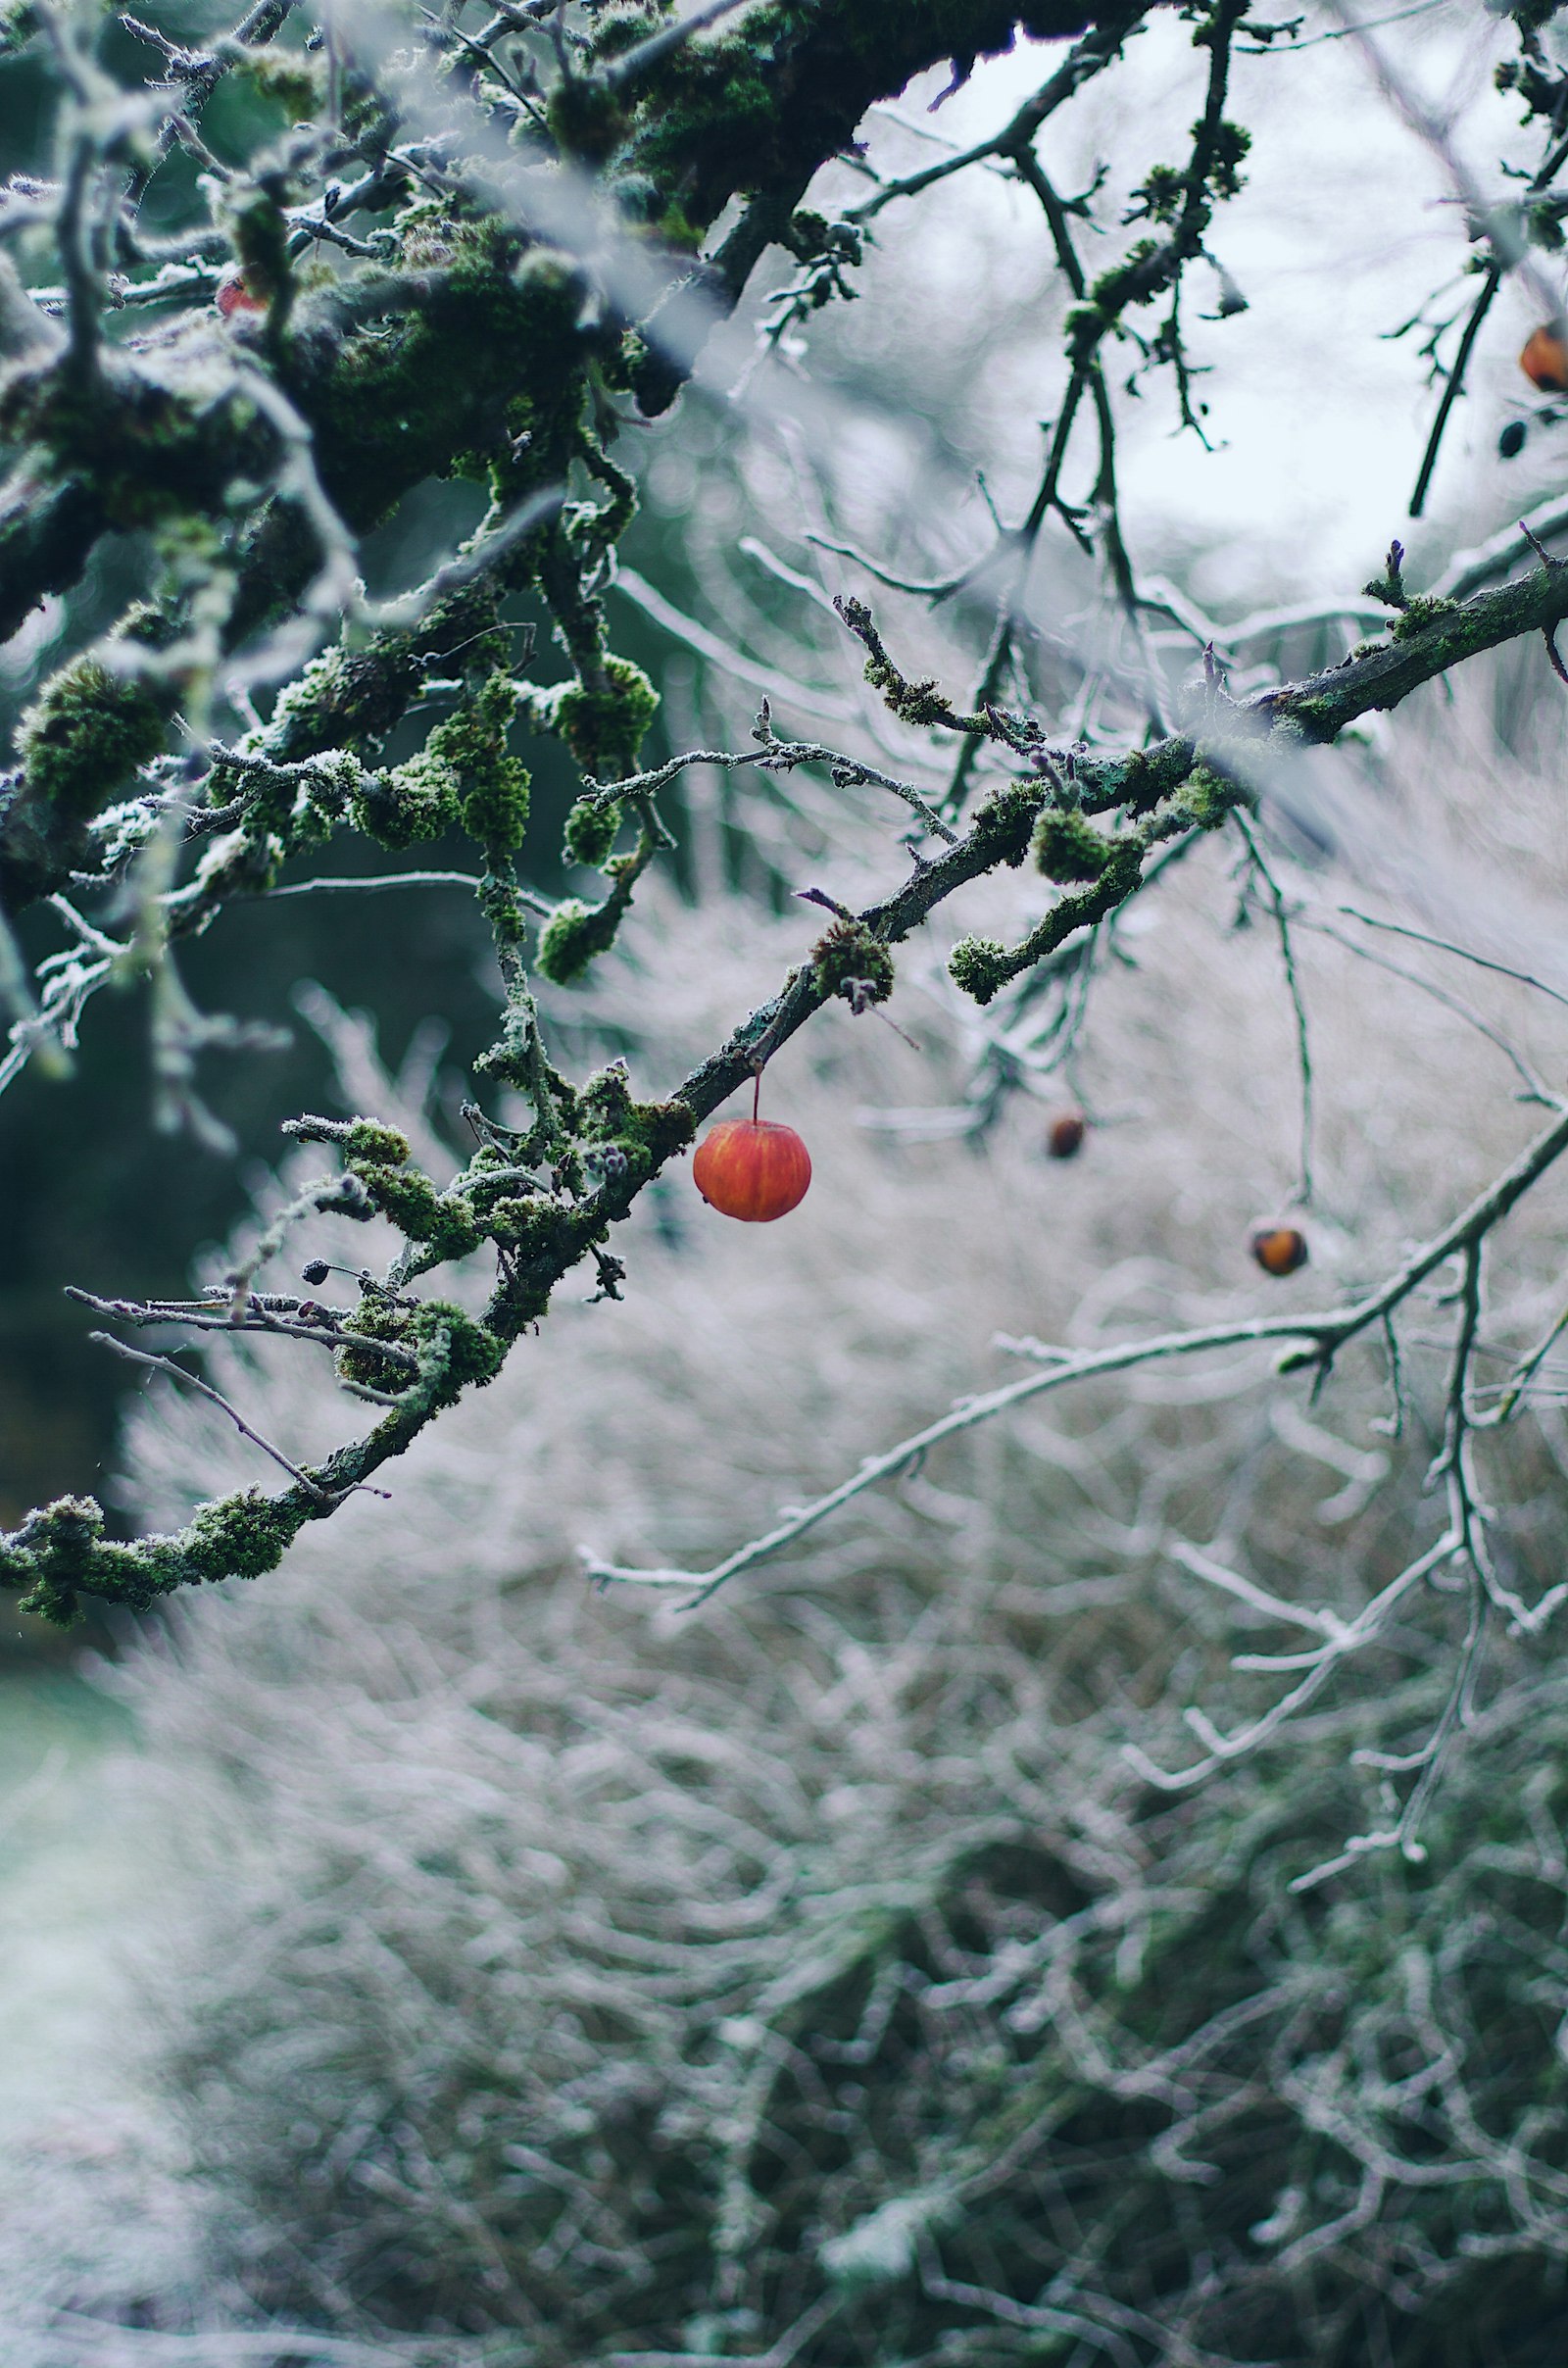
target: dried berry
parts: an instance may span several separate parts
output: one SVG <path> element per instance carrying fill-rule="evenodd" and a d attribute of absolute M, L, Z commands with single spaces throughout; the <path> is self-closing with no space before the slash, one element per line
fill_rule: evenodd
<path fill-rule="evenodd" d="M 302 1279 L 312 1286 L 318 1286 L 326 1281 L 330 1270 L 328 1262 L 315 1258 L 302 1269 Z"/>
<path fill-rule="evenodd" d="M 1276 1277 L 1285 1277 L 1308 1262 L 1309 1253 L 1305 1237 L 1298 1228 L 1280 1225 L 1264 1225 L 1255 1228 L 1250 1237 L 1250 1246 L 1252 1257 L 1264 1271 Z"/>
<path fill-rule="evenodd" d="M 1067 1159 L 1076 1157 L 1083 1145 L 1087 1130 L 1087 1121 L 1082 1111 L 1068 1109 L 1053 1116 L 1048 1128 L 1046 1145 L 1048 1156 L 1054 1159 Z"/>
<path fill-rule="evenodd" d="M 811 1162 L 803 1139 L 789 1126 L 754 1118 L 723 1121 L 710 1132 L 695 1154 L 693 1176 L 702 1197 L 717 1211 L 746 1222 L 769 1222 L 789 1212 L 804 1199 L 811 1178 Z"/>

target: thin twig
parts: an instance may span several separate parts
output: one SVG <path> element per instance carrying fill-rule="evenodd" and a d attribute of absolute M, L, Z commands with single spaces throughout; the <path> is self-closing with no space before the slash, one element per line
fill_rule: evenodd
<path fill-rule="evenodd" d="M 1349 905 L 1343 904 L 1338 907 L 1339 912 L 1368 927 L 1408 938 L 1437 950 L 1450 954 L 1474 965 L 1516 981 L 1568 1008 L 1568 996 L 1534 975 L 1448 940 L 1411 926 L 1369 914 Z"/>
<path fill-rule="evenodd" d="M 1289 913 L 1281 886 L 1264 858 L 1248 817 L 1238 808 L 1231 816 L 1246 846 L 1253 869 L 1267 891 L 1280 942 L 1282 964 L 1294 1014 L 1300 1092 L 1299 1174 L 1297 1198 L 1302 1207 L 1310 1207 L 1312 1201 L 1313 1075 L 1306 1010 L 1294 956 Z"/>
<path fill-rule="evenodd" d="M 235 1424 L 238 1430 L 290 1475 L 292 1479 L 322 1505 L 334 1505 L 338 1499 L 288 1457 L 246 1420 L 232 1403 L 212 1385 L 178 1365 L 172 1358 L 141 1351 L 106 1332 L 94 1331 L 87 1336 L 90 1342 L 103 1346 L 124 1360 L 165 1373 L 200 1393 L 219 1406 Z M 385 1498 L 387 1491 L 371 1488 L 367 1492 Z"/>

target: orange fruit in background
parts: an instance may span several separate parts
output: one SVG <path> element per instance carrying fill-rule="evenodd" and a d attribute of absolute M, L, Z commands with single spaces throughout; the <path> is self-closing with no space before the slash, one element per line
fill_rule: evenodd
<path fill-rule="evenodd" d="M 244 272 L 237 269 L 230 269 L 220 278 L 215 292 L 214 303 L 220 316 L 226 320 L 238 312 L 262 313 L 267 307 L 253 292 Z"/>
<path fill-rule="evenodd" d="M 1287 1276 L 1308 1262 L 1309 1251 L 1304 1235 L 1296 1227 L 1282 1226 L 1259 1226 L 1251 1234 L 1250 1244 L 1251 1255 L 1264 1271 L 1276 1277 Z"/>
<path fill-rule="evenodd" d="M 1519 356 L 1519 367 L 1537 387 L 1545 392 L 1568 392 L 1568 332 L 1562 320 L 1558 319 L 1535 328 Z"/>
<path fill-rule="evenodd" d="M 721 1213 L 746 1222 L 770 1222 L 789 1212 L 803 1201 L 811 1179 L 811 1164 L 806 1145 L 798 1133 L 787 1125 L 756 1118 L 725 1120 L 713 1128 L 699 1147 L 693 1162 L 693 1178 L 705 1201 Z"/>

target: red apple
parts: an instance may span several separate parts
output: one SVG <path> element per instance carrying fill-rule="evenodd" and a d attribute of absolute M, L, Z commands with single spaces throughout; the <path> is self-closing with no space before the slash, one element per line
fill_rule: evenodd
<path fill-rule="evenodd" d="M 705 1200 L 720 1212 L 745 1222 L 769 1222 L 796 1209 L 807 1193 L 812 1172 L 807 1146 L 796 1131 L 784 1124 L 754 1118 L 725 1120 L 714 1127 L 698 1147 L 693 1165 L 694 1181 Z"/>

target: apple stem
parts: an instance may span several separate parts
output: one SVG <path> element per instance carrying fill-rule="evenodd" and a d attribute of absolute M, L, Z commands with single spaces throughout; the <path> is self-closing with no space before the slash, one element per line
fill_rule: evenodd
<path fill-rule="evenodd" d="M 754 1075 L 754 1100 L 753 1124 L 758 1123 L 761 1070 L 759 1066 Z"/>

